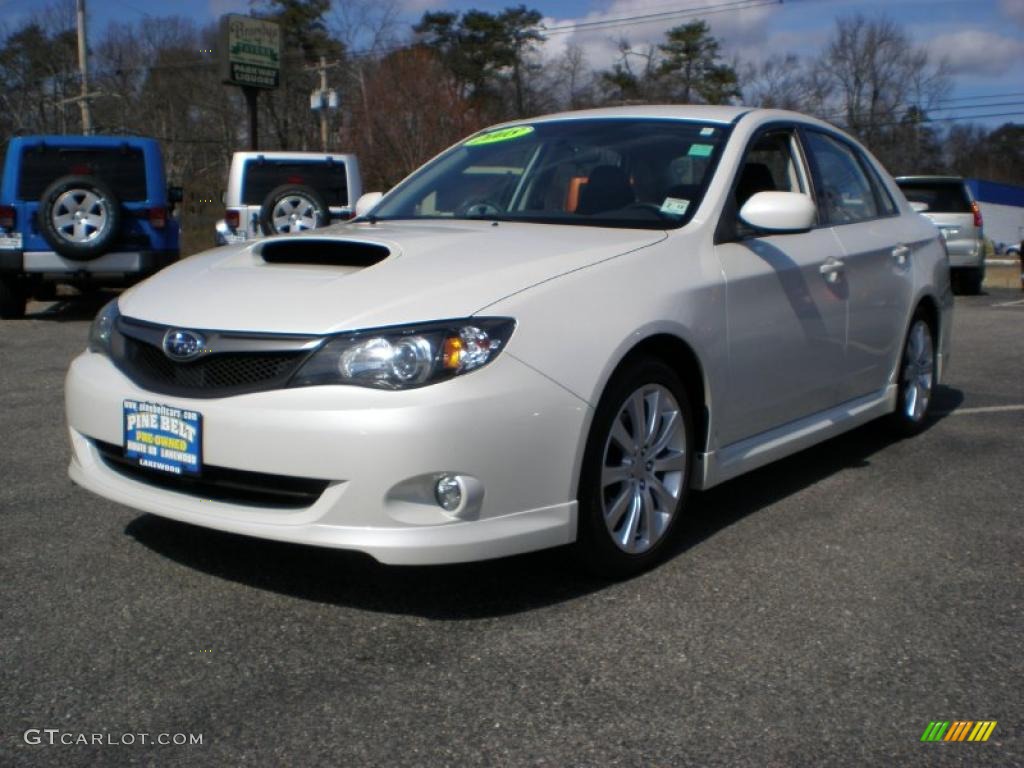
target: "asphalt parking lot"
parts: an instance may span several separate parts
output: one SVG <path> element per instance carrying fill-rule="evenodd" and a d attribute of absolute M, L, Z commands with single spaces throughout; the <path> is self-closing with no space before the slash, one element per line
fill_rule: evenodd
<path fill-rule="evenodd" d="M 107 502 L 70 484 L 62 402 L 63 372 L 83 345 L 94 304 L 31 305 L 29 320 L 0 322 L 0 521 L 0 765 L 54 765 L 617 766 L 1023 765 L 1024 663 L 1024 294 L 994 287 L 985 296 L 957 298 L 953 363 L 927 432 L 900 443 L 873 424 L 693 498 L 687 525 L 672 558 L 654 571 L 624 583 L 599 583 L 573 572 L 561 550 L 481 564 L 428 568 L 387 568 L 359 555 L 253 540 L 170 522 Z M 934 720 L 998 721 L 986 743 L 921 743 L 922 732 Z M 202 745 L 123 744 L 125 734 L 202 734 Z M 64 736 L 102 734 L 103 744 L 59 743 Z M 40 744 L 25 743 L 28 729 L 38 729 Z M 44 729 L 59 730 L 52 746 Z"/>

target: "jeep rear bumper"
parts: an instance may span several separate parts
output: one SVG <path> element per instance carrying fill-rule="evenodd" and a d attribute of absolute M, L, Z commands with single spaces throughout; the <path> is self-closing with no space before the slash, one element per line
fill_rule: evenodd
<path fill-rule="evenodd" d="M 179 259 L 179 251 L 153 251 L 111 252 L 90 260 L 78 260 L 65 257 L 52 251 L 0 251 L 0 274 L 23 273 L 55 277 L 84 275 L 99 277 L 107 275 L 152 274 Z"/>

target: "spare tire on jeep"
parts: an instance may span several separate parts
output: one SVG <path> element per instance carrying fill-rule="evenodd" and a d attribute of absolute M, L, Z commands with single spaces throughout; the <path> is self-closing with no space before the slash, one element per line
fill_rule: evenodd
<path fill-rule="evenodd" d="M 325 226 L 330 220 L 329 208 L 324 197 L 316 190 L 306 185 L 286 184 L 275 188 L 266 196 L 261 207 L 259 220 L 262 232 L 266 235 L 293 233 Z"/>
<path fill-rule="evenodd" d="M 80 260 L 91 260 L 111 250 L 121 226 L 121 205 L 114 193 L 105 183 L 93 177 L 72 175 L 58 178 L 41 195 L 38 219 L 40 233 L 56 252 L 71 259 Z"/>

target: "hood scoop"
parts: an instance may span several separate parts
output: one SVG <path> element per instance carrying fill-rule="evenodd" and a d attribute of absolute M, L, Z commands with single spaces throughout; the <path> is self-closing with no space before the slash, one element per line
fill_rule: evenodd
<path fill-rule="evenodd" d="M 384 245 L 353 240 L 299 239 L 284 238 L 266 242 L 257 247 L 256 253 L 266 264 L 306 265 L 363 268 L 375 265 L 391 256 L 391 250 Z"/>

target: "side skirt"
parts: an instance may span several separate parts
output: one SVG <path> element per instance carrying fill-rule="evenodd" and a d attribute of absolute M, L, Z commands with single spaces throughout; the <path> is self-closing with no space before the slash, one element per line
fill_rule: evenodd
<path fill-rule="evenodd" d="M 897 385 L 889 384 L 881 391 L 843 403 L 837 406 L 743 440 L 720 449 L 696 455 L 691 487 L 700 490 L 707 489 L 847 431 L 893 411 L 896 407 Z"/>

